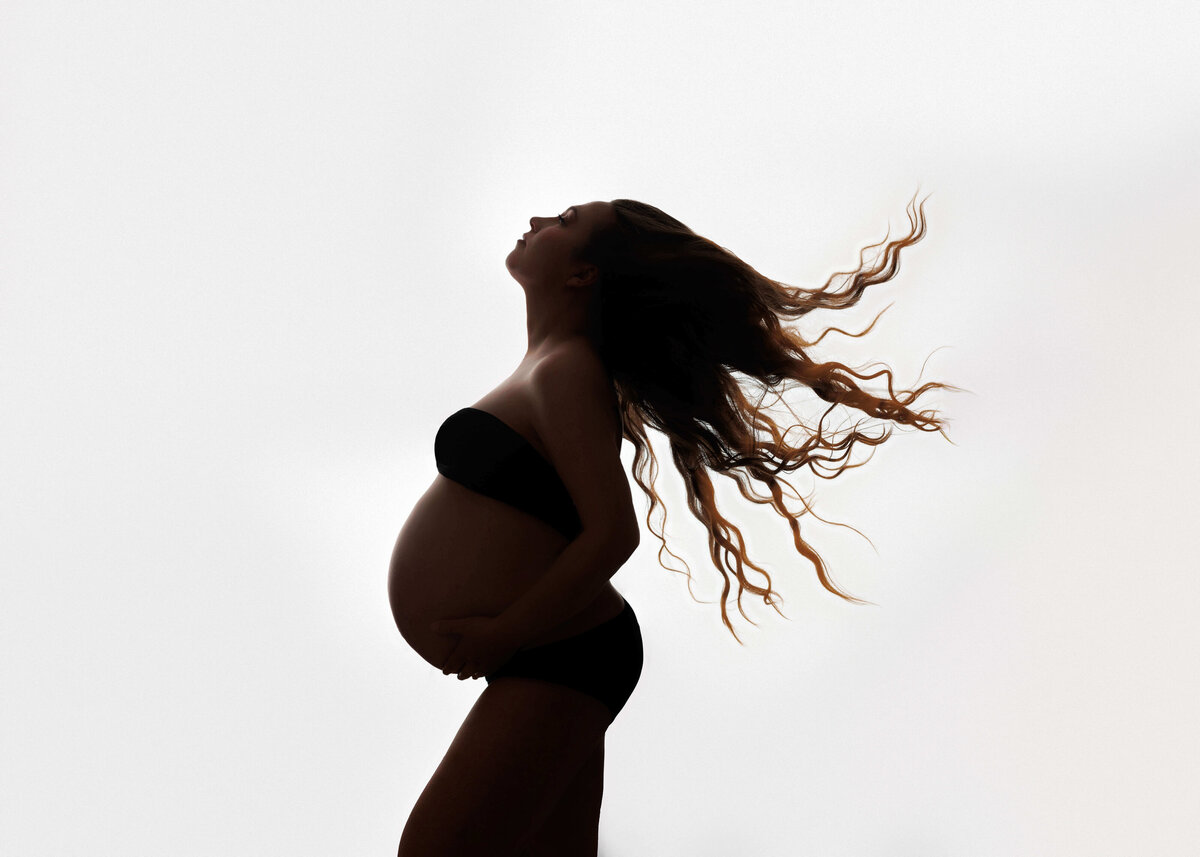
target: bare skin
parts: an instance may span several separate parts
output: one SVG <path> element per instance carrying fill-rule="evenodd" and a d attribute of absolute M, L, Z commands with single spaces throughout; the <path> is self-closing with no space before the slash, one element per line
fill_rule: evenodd
<path fill-rule="evenodd" d="M 612 715 L 598 699 L 567 686 L 523 677 L 497 678 L 482 692 L 409 815 L 400 842 L 399 857 L 555 857 L 595 855 L 603 785 L 604 737 Z M 455 641 L 431 631 L 431 622 L 448 617 L 500 615 L 547 571 L 570 541 L 540 519 L 437 475 L 402 526 L 393 551 L 388 578 L 389 600 L 400 634 L 421 657 L 439 669 Z M 520 434 L 544 457 L 551 459 L 534 425 L 531 372 L 537 364 L 562 346 L 592 342 L 598 271 L 573 259 L 589 230 L 613 215 L 608 202 L 580 204 L 559 217 L 530 219 L 531 230 L 506 259 L 507 269 L 526 291 L 529 347 L 516 371 L 472 406 L 493 414 Z M 525 649 L 579 634 L 616 616 L 625 604 L 619 592 L 608 583 L 591 605 L 522 645 Z M 614 445 L 619 449 L 622 436 L 615 389 L 607 404 Z"/>
<path fill-rule="evenodd" d="M 395 543 L 389 571 L 388 589 L 393 615 L 402 637 L 423 659 L 440 668 L 454 641 L 429 629 L 432 622 L 444 618 L 475 615 L 499 616 L 548 569 L 570 540 L 544 521 L 437 474 L 406 520 Z M 523 361 L 515 373 L 471 406 L 493 414 L 525 437 L 541 455 L 548 456 L 544 445 L 532 427 L 529 373 L 540 356 Z M 524 644 L 528 648 L 579 634 L 617 615 L 624 606 L 622 595 L 609 583 L 596 600 L 583 611 Z M 620 446 L 621 432 L 614 391 L 612 404 L 614 445 Z"/>

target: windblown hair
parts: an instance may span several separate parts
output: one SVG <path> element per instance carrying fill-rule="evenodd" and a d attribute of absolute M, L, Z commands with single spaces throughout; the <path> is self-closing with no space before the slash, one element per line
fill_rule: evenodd
<path fill-rule="evenodd" d="M 769 504 L 789 523 L 798 552 L 813 564 L 823 587 L 853 603 L 871 603 L 842 592 L 834 584 L 820 555 L 801 537 L 797 514 L 786 508 L 780 484 L 795 488 L 778 474 L 807 466 L 818 477 L 830 479 L 855 466 L 847 462 L 856 441 L 875 447 L 891 437 L 890 425 L 877 437 L 852 430 L 838 441 L 821 432 L 825 418 L 839 403 L 899 424 L 944 434 L 935 411 L 913 411 L 909 406 L 930 388 L 960 389 L 930 381 L 914 391 L 894 392 L 890 369 L 863 375 L 838 362 L 814 362 L 805 352 L 832 330 L 854 338 L 867 334 L 879 316 L 859 335 L 830 327 L 811 343 L 781 325 L 781 318 L 797 319 L 816 309 L 842 309 L 856 305 L 866 288 L 892 279 L 899 268 L 899 251 L 918 242 L 925 234 L 923 203 L 908 216 L 913 228 L 907 236 L 888 243 L 874 264 L 864 268 L 862 252 L 857 271 L 835 273 L 820 290 L 793 288 L 767 277 L 733 254 L 652 205 L 628 199 L 613 200 L 615 225 L 595 232 L 578 257 L 599 267 L 599 351 L 616 387 L 625 437 L 634 445 L 634 478 L 652 503 L 645 521 L 662 543 L 658 556 L 662 567 L 687 575 L 690 593 L 691 573 L 667 567 L 661 559 L 666 546 L 664 504 L 662 532 L 655 532 L 650 518 L 661 501 L 653 488 L 659 465 L 647 439 L 647 426 L 664 433 L 685 486 L 690 510 L 708 529 L 710 554 L 723 579 L 721 618 L 740 645 L 726 609 L 731 571 L 738 581 L 737 606 L 743 617 L 754 624 L 741 605 L 747 589 L 783 616 L 769 574 L 749 559 L 740 530 L 718 512 L 709 470 L 735 480 L 742 495 L 753 503 Z M 800 382 L 830 405 L 814 428 L 799 422 L 808 439 L 797 447 L 788 444 L 775 421 L 745 395 L 734 372 L 782 395 L 786 381 Z M 868 392 L 854 382 L 887 375 L 887 396 Z M 765 589 L 748 580 L 744 565 L 760 573 L 767 580 Z M 852 275 L 845 291 L 830 291 L 835 276 Z M 748 476 L 766 485 L 770 498 L 753 492 Z M 806 511 L 813 512 L 806 498 L 798 495 Z"/>

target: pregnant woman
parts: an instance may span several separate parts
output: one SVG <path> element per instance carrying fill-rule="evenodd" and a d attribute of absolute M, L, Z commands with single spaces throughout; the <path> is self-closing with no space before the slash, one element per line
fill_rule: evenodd
<path fill-rule="evenodd" d="M 655 459 L 647 441 L 647 426 L 666 434 L 693 513 L 708 529 L 713 559 L 722 548 L 733 561 L 715 566 L 724 579 L 721 618 L 736 639 L 726 608 L 730 570 L 738 581 L 737 601 L 746 589 L 779 611 L 768 574 L 747 558 L 739 530 L 718 513 L 708 469 L 738 479 L 746 498 L 770 505 L 791 525 L 796 546 L 829 591 L 858 602 L 834 586 L 819 555 L 799 537 L 798 514 L 784 506 L 779 471 L 846 460 L 856 440 L 873 446 L 887 439 L 855 432 L 837 441 L 823 435 L 819 422 L 801 446 L 788 446 L 775 422 L 745 396 L 733 371 L 770 389 L 792 379 L 827 401 L 926 431 L 942 430 L 934 413 L 906 407 L 935 384 L 893 394 L 889 370 L 865 377 L 839 363 L 814 363 L 802 350 L 811 344 L 779 323 L 814 310 L 854 306 L 866 287 L 894 277 L 900 249 L 921 240 L 925 224 L 914 212 L 910 234 L 887 245 L 876 265 L 855 272 L 846 291 L 792 289 L 764 276 L 731 253 L 652 205 L 623 199 L 575 204 L 553 217 L 535 217 L 506 260 L 507 271 L 525 290 L 529 349 L 513 373 L 480 400 L 447 416 L 433 442 L 438 474 L 404 523 L 393 550 L 387 587 L 394 617 L 402 637 L 425 661 L 460 680 L 484 678 L 486 685 L 407 818 L 398 857 L 595 857 L 603 786 L 605 732 L 632 696 L 643 669 L 642 637 L 635 611 L 609 581 L 639 545 L 639 522 L 620 455 L 622 437 L 634 444 L 635 478 L 655 509 Z M 887 393 L 866 393 L 855 381 L 888 375 Z M 746 476 L 766 484 L 771 497 L 747 494 Z M 765 589 L 747 579 L 744 566 L 763 574 Z"/>

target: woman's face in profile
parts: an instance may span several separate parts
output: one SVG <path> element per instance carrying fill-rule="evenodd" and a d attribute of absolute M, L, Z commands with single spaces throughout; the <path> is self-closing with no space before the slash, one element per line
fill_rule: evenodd
<path fill-rule="evenodd" d="M 568 206 L 556 216 L 530 218 L 530 230 L 523 235 L 506 259 L 506 266 L 512 276 L 525 286 L 535 283 L 561 284 L 577 272 L 579 263 L 573 261 L 575 254 L 586 244 L 594 228 L 615 217 L 610 203 L 602 201 Z"/>

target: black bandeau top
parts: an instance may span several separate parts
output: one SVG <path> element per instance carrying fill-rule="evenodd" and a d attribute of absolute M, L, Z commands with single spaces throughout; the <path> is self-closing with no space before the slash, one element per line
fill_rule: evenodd
<path fill-rule="evenodd" d="M 543 520 L 573 540 L 582 530 L 580 518 L 568 491 L 551 464 L 519 433 L 497 417 L 485 411 L 469 407 L 455 412 L 442 423 L 435 437 L 435 456 L 438 472 L 472 490 L 505 503 Z"/>

